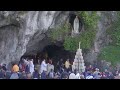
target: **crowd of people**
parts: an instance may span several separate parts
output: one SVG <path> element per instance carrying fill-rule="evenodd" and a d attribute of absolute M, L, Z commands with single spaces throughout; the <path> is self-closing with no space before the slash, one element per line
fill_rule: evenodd
<path fill-rule="evenodd" d="M 112 72 L 106 69 L 105 70 L 101 72 L 98 68 L 99 67 L 97 67 L 90 65 L 86 66 L 86 68 L 85 72 L 78 72 L 78 70 L 77 69 L 73 71 L 72 68 L 72 64 L 68 58 L 64 63 L 62 58 L 60 61 L 59 59 L 57 63 L 53 65 L 53 61 L 50 59 L 47 63 L 45 59 L 43 59 L 39 65 L 34 65 L 33 60 L 34 59 L 27 59 L 23 58 L 19 61 L 18 65 L 17 63 L 13 63 L 11 69 L 7 69 L 6 64 L 2 64 L 0 67 L 0 79 L 120 79 L 120 73 L 117 69 L 115 72 Z"/>

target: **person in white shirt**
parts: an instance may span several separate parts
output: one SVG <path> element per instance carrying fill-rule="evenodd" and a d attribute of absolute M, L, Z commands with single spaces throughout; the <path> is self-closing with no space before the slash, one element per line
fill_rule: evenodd
<path fill-rule="evenodd" d="M 47 65 L 47 72 L 48 74 L 51 70 L 51 68 L 54 72 L 54 65 L 52 64 L 52 60 L 49 60 L 49 63 Z"/>
<path fill-rule="evenodd" d="M 29 61 L 30 70 L 31 76 L 33 74 L 34 70 L 34 68 L 33 59 Z"/>
<path fill-rule="evenodd" d="M 40 69 L 40 73 L 44 72 L 43 71 L 43 70 L 46 71 L 47 71 L 47 65 L 45 61 L 45 59 L 44 59 L 41 64 Z"/>

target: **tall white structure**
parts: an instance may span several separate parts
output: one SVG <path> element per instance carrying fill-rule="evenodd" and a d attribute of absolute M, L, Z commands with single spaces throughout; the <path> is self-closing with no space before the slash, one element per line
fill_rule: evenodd
<path fill-rule="evenodd" d="M 84 72 L 85 70 L 85 65 L 82 54 L 82 49 L 80 49 L 80 41 L 79 44 L 79 48 L 76 53 L 74 61 L 72 67 L 73 72 L 75 69 L 79 71 L 77 72 Z"/>

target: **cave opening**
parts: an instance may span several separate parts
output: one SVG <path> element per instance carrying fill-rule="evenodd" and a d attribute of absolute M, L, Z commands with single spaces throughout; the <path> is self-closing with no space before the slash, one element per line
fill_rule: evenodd
<path fill-rule="evenodd" d="M 63 63 L 66 63 L 64 62 L 68 59 L 72 62 L 74 59 L 74 53 L 70 52 L 65 50 L 63 46 L 58 46 L 54 44 L 50 45 L 48 45 L 44 47 L 42 51 L 38 52 L 34 53 L 36 54 L 24 55 L 20 58 L 22 59 L 23 58 L 33 59 L 34 61 L 33 60 L 34 64 L 38 64 L 39 63 L 38 59 L 39 61 L 40 59 L 40 64 L 42 60 L 45 59 L 46 59 L 47 63 L 48 62 L 50 58 L 55 66 L 59 60 L 62 59 L 63 59 Z"/>
<path fill-rule="evenodd" d="M 64 62 L 69 58 L 71 61 L 73 58 L 73 54 L 70 52 L 65 50 L 63 46 L 49 45 L 45 47 L 43 51 L 44 52 L 46 53 L 47 51 L 48 57 L 48 58 L 52 59 L 55 64 L 58 60 L 63 59 L 63 63 Z"/>

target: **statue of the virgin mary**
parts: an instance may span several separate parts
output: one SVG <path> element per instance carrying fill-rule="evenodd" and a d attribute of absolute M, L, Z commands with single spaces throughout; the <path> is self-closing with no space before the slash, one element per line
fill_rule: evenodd
<path fill-rule="evenodd" d="M 74 33 L 79 33 L 79 20 L 77 16 L 76 15 L 76 19 L 75 17 L 73 28 L 74 28 Z"/>

